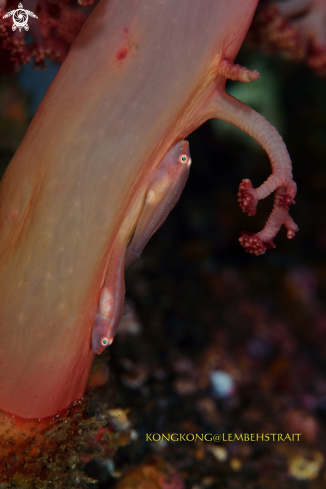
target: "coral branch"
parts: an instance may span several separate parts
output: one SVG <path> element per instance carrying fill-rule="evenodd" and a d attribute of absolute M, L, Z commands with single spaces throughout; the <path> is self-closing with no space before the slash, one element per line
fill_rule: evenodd
<path fill-rule="evenodd" d="M 233 63 L 227 60 L 222 60 L 218 65 L 217 70 L 217 74 L 226 78 L 236 81 L 247 82 L 256 81 L 261 76 L 257 70 L 251 70 L 247 68 L 237 64 L 233 64 Z"/>
<path fill-rule="evenodd" d="M 261 232 L 254 235 L 247 232 L 242 235 L 240 242 L 246 251 L 258 255 L 264 253 L 267 248 L 275 247 L 273 240 L 283 223 L 288 231 L 287 236 L 290 240 L 298 230 L 297 226 L 289 215 L 289 207 L 291 203 L 295 203 L 294 198 L 296 194 L 296 185 L 293 180 L 291 162 L 285 145 L 281 137 L 274 127 L 262 116 L 246 105 L 224 92 L 224 94 L 216 94 L 213 103 L 213 110 L 215 117 L 229 122 L 238 127 L 253 137 L 265 150 L 269 156 L 272 168 L 272 173 L 260 187 L 254 189 L 249 179 L 243 180 L 239 188 L 238 199 L 241 209 L 250 216 L 255 216 L 258 202 L 275 191 L 274 207 L 265 227 Z"/>

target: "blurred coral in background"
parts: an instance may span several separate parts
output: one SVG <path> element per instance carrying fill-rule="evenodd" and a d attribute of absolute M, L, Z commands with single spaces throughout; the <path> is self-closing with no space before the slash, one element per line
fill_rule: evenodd
<path fill-rule="evenodd" d="M 80 5 L 74 0 L 25 0 L 23 6 L 38 16 L 37 20 L 30 17 L 28 21 L 30 29 L 27 35 L 24 30 L 12 33 L 12 17 L 2 19 L 6 13 L 17 8 L 17 0 L 0 0 L 0 73 L 17 71 L 20 65 L 27 65 L 32 59 L 35 67 L 43 67 L 46 56 L 61 63 L 65 58 L 70 46 L 79 32 L 86 19 L 93 8 L 84 6 L 92 3 L 92 1 L 86 3 L 82 0 Z"/>
<path fill-rule="evenodd" d="M 261 0 L 252 25 L 246 38 L 253 47 L 262 49 L 266 53 L 278 53 L 289 59 L 297 61 L 303 61 L 314 71 L 318 74 L 324 76 L 326 75 L 326 0 L 291 0 L 269 1 Z"/>

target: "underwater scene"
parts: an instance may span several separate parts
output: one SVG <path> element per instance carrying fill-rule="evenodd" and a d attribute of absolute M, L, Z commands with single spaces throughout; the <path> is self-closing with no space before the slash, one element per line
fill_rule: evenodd
<path fill-rule="evenodd" d="M 326 481 L 326 0 L 76 0 L 0 0 L 0 488 L 39 489 L 325 489 Z"/>

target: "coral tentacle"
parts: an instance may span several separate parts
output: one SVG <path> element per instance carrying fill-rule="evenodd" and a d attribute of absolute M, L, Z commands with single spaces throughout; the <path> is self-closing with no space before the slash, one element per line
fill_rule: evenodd
<path fill-rule="evenodd" d="M 248 179 L 244 179 L 239 186 L 238 199 L 239 204 L 243 212 L 247 213 L 250 217 L 256 215 L 257 209 L 258 199 L 256 196 L 256 192 L 252 185 L 251 181 Z"/>

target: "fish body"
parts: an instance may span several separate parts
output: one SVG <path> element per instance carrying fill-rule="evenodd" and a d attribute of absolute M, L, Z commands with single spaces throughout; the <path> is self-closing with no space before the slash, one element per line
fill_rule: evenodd
<path fill-rule="evenodd" d="M 127 249 L 125 260 L 125 268 L 130 267 L 139 257 L 151 237 L 163 223 L 179 199 L 188 178 L 191 162 L 191 160 L 188 141 L 179 141 L 167 154 L 157 169 L 154 173 L 150 188 L 147 193 L 143 210 L 139 219 L 132 239 Z"/>

